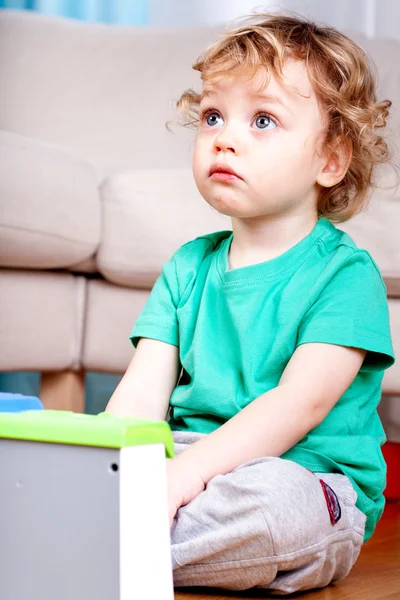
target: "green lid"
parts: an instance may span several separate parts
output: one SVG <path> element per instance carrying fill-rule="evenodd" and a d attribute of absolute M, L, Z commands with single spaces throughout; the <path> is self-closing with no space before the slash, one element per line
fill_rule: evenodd
<path fill-rule="evenodd" d="M 160 443 L 164 444 L 167 458 L 174 457 L 174 445 L 170 427 L 166 421 L 154 421 L 131 418 L 121 418 L 109 413 L 101 413 L 96 416 L 56 410 L 34 410 L 17 413 L 0 412 L 0 438 L 17 439 L 21 440 L 113 448 Z"/>

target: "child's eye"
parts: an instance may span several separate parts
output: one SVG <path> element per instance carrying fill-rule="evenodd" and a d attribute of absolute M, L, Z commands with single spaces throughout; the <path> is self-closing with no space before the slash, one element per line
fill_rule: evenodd
<path fill-rule="evenodd" d="M 216 125 L 221 124 L 218 120 L 219 119 L 223 122 L 221 115 L 214 109 L 207 109 L 203 110 L 200 110 L 199 119 L 201 123 L 205 122 L 208 127 L 212 127 Z M 272 128 L 267 126 L 271 124 L 273 125 L 272 129 L 278 127 L 276 120 L 271 116 L 267 113 L 258 113 L 252 122 L 256 124 L 256 128 L 261 130 L 266 129 L 270 129 Z"/>
<path fill-rule="evenodd" d="M 213 127 L 217 122 L 218 118 L 222 119 L 218 112 L 216 110 L 212 109 L 207 109 L 209 110 L 200 111 L 200 116 L 199 114 L 200 122 L 206 121 L 207 126 Z"/>
<path fill-rule="evenodd" d="M 261 113 L 257 115 L 253 122 L 254 123 L 256 123 L 258 129 L 265 129 L 267 128 L 269 124 L 274 124 L 273 125 L 272 129 L 277 127 L 277 124 L 275 120 L 271 116 L 266 113 Z"/>

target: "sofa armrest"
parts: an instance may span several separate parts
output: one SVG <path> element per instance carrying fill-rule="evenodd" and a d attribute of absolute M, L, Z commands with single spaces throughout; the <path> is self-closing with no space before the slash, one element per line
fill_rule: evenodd
<path fill-rule="evenodd" d="M 84 260 L 94 254 L 100 242 L 100 207 L 95 170 L 91 164 L 77 156 L 58 146 L 11 132 L 0 131 L 0 266 L 24 268 L 63 268 Z"/>

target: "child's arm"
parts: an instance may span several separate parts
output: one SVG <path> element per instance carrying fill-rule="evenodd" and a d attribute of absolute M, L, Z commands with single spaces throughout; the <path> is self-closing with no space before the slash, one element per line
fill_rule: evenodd
<path fill-rule="evenodd" d="M 180 370 L 178 347 L 153 339 L 141 338 L 138 344 L 127 370 L 111 398 L 106 408 L 106 412 L 111 412 L 119 416 L 127 416 L 155 420 L 164 420 L 167 414 L 170 396 L 177 382 Z"/>
<path fill-rule="evenodd" d="M 217 474 L 226 474 L 247 461 L 264 456 L 280 456 L 293 446 L 322 421 L 354 380 L 363 362 L 366 352 L 360 349 L 320 343 L 308 343 L 298 347 L 288 364 L 277 387 L 261 395 L 223 425 L 191 446 L 175 459 L 176 468 L 183 472 L 194 471 L 203 479 L 204 485 Z"/>

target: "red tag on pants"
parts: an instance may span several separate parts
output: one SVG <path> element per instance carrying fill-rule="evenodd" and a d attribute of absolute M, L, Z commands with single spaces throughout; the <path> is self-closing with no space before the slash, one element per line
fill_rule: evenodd
<path fill-rule="evenodd" d="M 336 494 L 333 490 L 327 483 L 320 479 L 319 479 L 321 486 L 323 490 L 328 510 L 330 515 L 331 523 L 336 524 L 341 517 L 341 509 L 340 504 L 338 498 Z"/>

